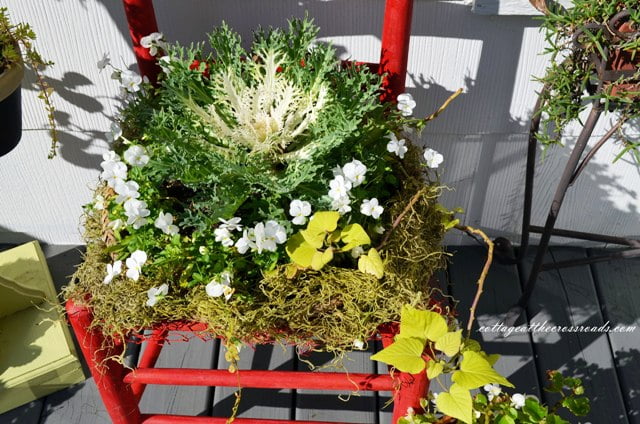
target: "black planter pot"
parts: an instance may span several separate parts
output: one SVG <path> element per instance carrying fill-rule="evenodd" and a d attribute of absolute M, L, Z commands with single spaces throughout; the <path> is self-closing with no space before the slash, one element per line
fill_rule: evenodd
<path fill-rule="evenodd" d="M 24 72 L 21 64 L 10 69 L 0 74 L 0 156 L 7 154 L 16 147 L 21 138 L 22 132 L 21 84 Z"/>

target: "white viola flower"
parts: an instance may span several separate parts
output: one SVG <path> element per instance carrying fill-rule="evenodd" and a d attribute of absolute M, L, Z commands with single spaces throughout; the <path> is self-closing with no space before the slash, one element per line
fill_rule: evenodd
<path fill-rule="evenodd" d="M 231 297 L 235 290 L 230 286 L 232 278 L 232 274 L 226 271 L 219 275 L 219 277 L 214 279 L 206 285 L 205 289 L 208 296 L 213 297 L 219 297 L 224 295 L 227 302 Z"/>
<path fill-rule="evenodd" d="M 380 235 L 385 233 L 385 228 L 381 225 L 376 225 L 373 229 L 375 233 L 380 234 Z"/>
<path fill-rule="evenodd" d="M 499 385 L 497 384 L 487 384 L 483 387 L 487 394 L 488 400 L 491 401 L 496 397 L 500 395 L 502 392 Z"/>
<path fill-rule="evenodd" d="M 124 152 L 124 158 L 130 165 L 138 167 L 142 167 L 146 165 L 149 161 L 149 157 L 146 150 L 143 146 L 137 145 L 133 145 Z"/>
<path fill-rule="evenodd" d="M 112 264 L 107 264 L 106 267 L 107 273 L 103 281 L 104 284 L 109 284 L 113 279 L 115 277 L 121 274 L 122 270 L 122 262 L 123 261 L 120 260 L 116 261 Z"/>
<path fill-rule="evenodd" d="M 411 94 L 407 93 L 403 93 L 398 96 L 397 99 L 398 104 L 397 105 L 398 110 L 400 110 L 401 114 L 406 117 L 412 115 L 413 110 L 416 106 L 416 103 L 413 98 Z"/>
<path fill-rule="evenodd" d="M 432 396 L 433 397 L 431 401 L 435 406 L 436 404 L 436 402 L 438 397 L 440 393 L 436 392 L 434 392 L 433 391 Z"/>
<path fill-rule="evenodd" d="M 353 346 L 354 348 L 359 350 L 363 350 L 365 345 L 363 341 L 359 339 L 355 339 L 353 342 Z"/>
<path fill-rule="evenodd" d="M 311 204 L 307 201 L 302 201 L 298 199 L 294 199 L 290 204 L 289 209 L 289 214 L 294 217 L 292 221 L 294 225 L 303 225 L 307 222 L 307 218 L 311 213 Z"/>
<path fill-rule="evenodd" d="M 137 250 L 131 254 L 129 258 L 127 258 L 125 263 L 127 267 L 126 276 L 131 279 L 135 281 L 139 279 L 142 267 L 146 262 L 148 258 L 146 252 L 141 250 Z"/>
<path fill-rule="evenodd" d="M 249 249 L 253 250 L 257 249 L 255 242 L 255 238 L 254 229 L 245 229 L 241 238 L 236 241 L 235 246 L 240 254 L 246 253 Z"/>
<path fill-rule="evenodd" d="M 231 232 L 234 231 L 241 231 L 242 229 L 242 225 L 240 224 L 241 220 L 241 217 L 232 217 L 232 218 L 228 220 L 222 219 L 224 218 L 219 218 L 219 220 L 222 224 L 219 225 L 219 228 L 223 228 L 226 229 Z"/>
<path fill-rule="evenodd" d="M 524 395 L 519 393 L 517 393 L 511 396 L 511 404 L 514 408 L 518 409 L 522 408 L 525 404 L 526 399 Z"/>
<path fill-rule="evenodd" d="M 127 225 L 133 225 L 133 228 L 137 230 L 138 229 L 143 226 L 146 225 L 147 221 L 146 217 L 150 216 L 150 212 L 147 208 L 146 202 L 135 199 L 130 199 L 124 203 L 125 214 L 127 217 Z"/>
<path fill-rule="evenodd" d="M 228 247 L 230 247 L 234 245 L 234 241 L 231 237 L 231 235 L 230 231 L 226 228 L 218 227 L 220 228 L 215 229 L 214 232 L 215 236 L 215 240 L 216 242 L 220 242 L 223 246 Z"/>
<path fill-rule="evenodd" d="M 115 231 L 119 230 L 120 228 L 124 228 L 125 225 L 123 220 L 121 219 L 116 219 L 110 222 L 109 221 L 108 227 L 113 229 Z"/>
<path fill-rule="evenodd" d="M 406 141 L 403 139 L 398 140 L 394 133 L 390 133 L 387 137 L 389 141 L 386 147 L 387 151 L 391 153 L 395 153 L 401 160 L 409 149 L 405 145 Z"/>
<path fill-rule="evenodd" d="M 328 193 L 329 197 L 335 200 L 342 197 L 347 197 L 349 192 L 352 188 L 352 184 L 350 181 L 346 180 L 344 176 L 339 175 L 329 182 L 330 189 Z"/>
<path fill-rule="evenodd" d="M 121 82 L 125 91 L 129 93 L 134 93 L 140 91 L 140 85 L 143 80 L 141 76 L 131 71 L 126 70 L 126 71 L 121 72 L 120 79 L 121 77 Z"/>
<path fill-rule="evenodd" d="M 363 163 L 358 160 L 354 160 L 344 165 L 342 169 L 344 176 L 352 185 L 354 187 L 358 186 L 363 183 L 365 179 L 365 175 L 367 171 L 367 167 Z"/>
<path fill-rule="evenodd" d="M 101 162 L 101 168 L 102 166 L 103 170 L 108 163 L 116 162 L 120 161 L 120 156 L 114 151 L 110 151 L 103 153 L 102 158 L 103 158 L 103 162 Z"/>
<path fill-rule="evenodd" d="M 345 177 L 344 176 L 342 168 L 343 167 L 337 166 L 333 168 L 332 171 L 334 177 L 341 176 Z"/>
<path fill-rule="evenodd" d="M 364 254 L 364 248 L 361 246 L 357 246 L 350 250 L 350 252 L 351 256 L 356 259 L 360 257 L 360 256 Z"/>
<path fill-rule="evenodd" d="M 121 204 L 129 200 L 133 199 L 137 199 L 140 195 L 138 191 L 139 185 L 134 181 L 126 181 L 128 182 L 121 181 L 117 181 L 114 189 L 117 195 L 115 200 L 117 204 Z"/>
<path fill-rule="evenodd" d="M 93 208 L 96 210 L 103 210 L 105 207 L 105 200 L 103 196 L 98 194 L 98 195 L 95 196 L 94 201 Z"/>
<path fill-rule="evenodd" d="M 118 182 L 124 182 L 127 177 L 127 167 L 125 163 L 121 161 L 116 162 L 112 162 L 103 162 L 104 166 L 103 167 L 104 170 L 101 174 L 101 178 L 105 180 L 110 188 L 115 188 Z"/>
<path fill-rule="evenodd" d="M 264 250 L 273 252 L 277 250 L 277 244 L 282 244 L 287 240 L 285 228 L 275 221 L 271 220 L 264 223 L 259 223 L 255 226 L 254 231 L 256 249 L 260 254 Z"/>
<path fill-rule="evenodd" d="M 377 197 L 376 198 L 368 199 L 363 200 L 360 208 L 360 212 L 364 215 L 373 217 L 375 219 L 379 219 L 381 214 L 383 213 L 384 209 L 383 207 L 379 205 Z"/>
<path fill-rule="evenodd" d="M 147 306 L 152 307 L 160 300 L 165 297 L 168 293 L 168 284 L 164 283 L 158 287 L 154 287 L 150 288 L 147 292 L 148 299 L 146 303 Z"/>
<path fill-rule="evenodd" d="M 149 48 L 149 54 L 152 56 L 156 56 L 158 52 L 158 48 L 164 48 L 165 44 L 163 38 L 163 34 L 158 32 L 154 32 L 150 34 L 141 38 L 140 41 L 140 45 L 145 48 Z"/>
<path fill-rule="evenodd" d="M 205 255 L 209 253 L 209 249 L 205 246 L 201 246 L 198 248 L 198 252 L 202 255 Z"/>
<path fill-rule="evenodd" d="M 350 205 L 350 198 L 347 196 L 343 196 L 332 200 L 331 207 L 333 210 L 337 210 L 341 215 L 343 215 L 351 211 L 352 209 Z"/>
<path fill-rule="evenodd" d="M 161 210 L 158 217 L 154 222 L 154 227 L 158 228 L 168 235 L 174 235 L 179 233 L 179 228 L 173 224 L 174 218 L 171 213 L 165 213 Z"/>
<path fill-rule="evenodd" d="M 476 419 L 480 419 L 482 415 L 480 411 L 474 410 L 473 413 L 474 411 L 474 416 Z"/>
<path fill-rule="evenodd" d="M 102 58 L 97 62 L 97 68 L 100 70 L 104 70 L 110 63 L 110 59 L 108 55 L 108 53 L 104 53 Z"/>
<path fill-rule="evenodd" d="M 158 59 L 158 64 L 164 73 L 167 74 L 171 71 L 171 60 L 170 56 L 166 55 L 164 55 Z"/>
<path fill-rule="evenodd" d="M 435 169 L 444 161 L 443 155 L 432 149 L 426 148 L 424 152 L 423 156 L 426 162 L 426 165 L 430 168 Z"/>

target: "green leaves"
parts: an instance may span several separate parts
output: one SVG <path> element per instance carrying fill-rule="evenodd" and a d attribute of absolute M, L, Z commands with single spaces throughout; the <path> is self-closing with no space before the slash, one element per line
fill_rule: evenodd
<path fill-rule="evenodd" d="M 458 419 L 465 423 L 471 424 L 473 419 L 472 416 L 472 400 L 470 392 L 466 389 L 457 384 L 453 384 L 448 392 L 441 392 L 436 399 L 436 405 L 439 410 L 445 414 Z"/>
<path fill-rule="evenodd" d="M 338 212 L 323 211 L 315 213 L 309 222 L 307 229 L 300 231 L 300 233 L 306 242 L 314 248 L 317 249 L 321 248 L 328 233 L 332 232 L 337 228 L 337 224 L 340 217 Z"/>
<path fill-rule="evenodd" d="M 436 350 L 443 352 L 446 356 L 453 356 L 459 352 L 461 344 L 462 329 L 454 332 L 448 332 L 437 338 L 435 345 Z"/>
<path fill-rule="evenodd" d="M 426 364 L 422 358 L 422 354 L 424 347 L 424 342 L 418 338 L 403 338 L 398 340 L 383 350 L 371 356 L 371 359 L 389 364 L 401 371 L 413 374 L 419 373 L 425 369 Z"/>
<path fill-rule="evenodd" d="M 453 373 L 452 378 L 453 381 L 466 389 L 472 389 L 480 387 L 486 384 L 496 383 L 508 387 L 515 387 L 510 382 L 494 370 L 489 362 L 481 354 L 471 351 L 467 351 L 463 353 L 463 359 L 460 364 L 460 370 Z"/>
<path fill-rule="evenodd" d="M 371 248 L 367 255 L 360 256 L 358 263 L 358 269 L 362 272 L 371 274 L 375 276 L 379 279 L 383 277 L 384 273 L 384 267 L 383 263 L 379 254 L 375 248 Z"/>
<path fill-rule="evenodd" d="M 348 251 L 356 247 L 371 244 L 370 238 L 366 232 L 361 225 L 357 224 L 350 224 L 345 227 L 339 234 L 340 240 L 346 245 L 341 248 L 342 252 Z"/>
<path fill-rule="evenodd" d="M 339 213 L 332 211 L 321 211 L 314 214 L 308 223 L 307 228 L 292 236 L 286 244 L 286 251 L 293 263 L 299 267 L 319 270 L 334 259 L 334 252 L 347 252 L 356 247 L 371 244 L 370 238 L 360 224 L 349 224 L 342 229 L 338 229 Z M 360 271 L 372 274 L 381 279 L 384 273 L 384 267 L 378 252 L 372 248 L 367 255 L 361 256 L 358 265 Z M 340 242 L 343 246 L 337 247 Z"/>
<path fill-rule="evenodd" d="M 439 314 L 432 311 L 418 310 L 409 305 L 405 305 L 402 309 L 401 314 L 401 321 L 399 337 L 417 337 L 426 340 L 434 341 L 448 332 L 448 327 L 445 319 Z"/>

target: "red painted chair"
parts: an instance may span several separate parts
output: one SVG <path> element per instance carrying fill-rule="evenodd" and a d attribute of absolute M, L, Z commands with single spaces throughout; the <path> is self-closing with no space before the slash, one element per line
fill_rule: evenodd
<path fill-rule="evenodd" d="M 114 361 L 109 361 L 105 367 L 105 359 L 122 353 L 125 345 L 115 339 L 112 348 L 105 349 L 104 337 L 100 329 L 91 327 L 92 315 L 88 308 L 68 301 L 66 307 L 70 321 L 107 411 L 115 424 L 160 424 L 195 423 L 224 424 L 228 418 L 182 416 L 157 414 L 145 415 L 141 414 L 138 404 L 147 384 L 199 386 L 238 386 L 238 380 L 243 387 L 282 389 L 353 390 L 355 381 L 361 391 L 394 391 L 393 423 L 406 414 L 408 406 L 420 411 L 419 399 L 427 394 L 428 382 L 425 373 L 413 375 L 397 372 L 394 376 L 371 374 L 320 373 L 315 372 L 239 370 L 239 376 L 224 370 L 168 368 L 159 369 L 153 368 L 164 343 L 164 338 L 169 330 L 192 331 L 206 331 L 205 324 L 181 323 L 166 325 L 154 331 L 136 368 L 131 370 Z M 386 0 L 382 39 L 381 63 L 370 65 L 386 74 L 382 99 L 386 101 L 394 101 L 397 96 L 404 92 L 408 53 L 413 0 Z M 123 0 L 136 56 L 141 73 L 154 81 L 159 71 L 154 58 L 139 44 L 142 37 L 158 30 L 152 0 Z M 234 422 L 238 424 L 274 424 L 278 423 L 323 424 L 318 421 L 301 421 L 237 418 Z M 392 343 L 396 326 L 384 325 L 379 328 L 380 337 L 385 347 Z"/>

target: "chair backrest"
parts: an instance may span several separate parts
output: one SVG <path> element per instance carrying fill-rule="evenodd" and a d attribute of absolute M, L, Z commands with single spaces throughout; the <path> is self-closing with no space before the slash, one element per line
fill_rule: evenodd
<path fill-rule="evenodd" d="M 386 0 L 382 33 L 382 40 L 379 72 L 386 75 L 383 85 L 384 92 L 382 97 L 382 101 L 394 101 L 398 95 L 404 92 L 407 67 L 410 35 L 413 6 L 413 0 Z M 134 51 L 141 74 L 148 77 L 151 81 L 155 81 L 160 70 L 154 57 L 149 54 L 148 50 L 140 45 L 140 39 L 150 33 L 159 31 L 152 0 L 123 0 Z"/>

